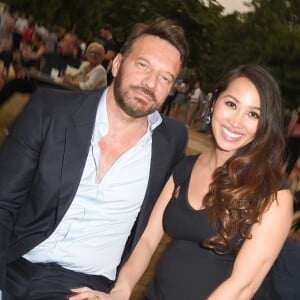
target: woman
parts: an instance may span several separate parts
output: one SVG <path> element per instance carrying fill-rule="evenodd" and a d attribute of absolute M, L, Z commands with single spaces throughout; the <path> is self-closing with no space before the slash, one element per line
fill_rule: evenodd
<path fill-rule="evenodd" d="M 20 46 L 20 52 L 16 53 L 15 58 L 13 62 L 14 71 L 17 77 L 22 78 L 26 75 L 26 69 L 38 69 L 39 62 L 41 58 L 45 52 L 45 44 L 43 40 L 42 36 L 39 32 L 35 31 L 32 35 L 29 43 L 22 42 Z"/>
<path fill-rule="evenodd" d="M 106 72 L 104 68 L 101 64 L 105 53 L 104 47 L 100 44 L 96 42 L 92 42 L 87 48 L 85 56 L 86 60 L 81 63 L 79 70 L 77 74 L 73 76 L 65 75 L 64 79 L 64 83 L 66 83 L 75 87 L 82 90 L 95 90 L 103 88 L 107 85 L 107 77 Z"/>
<path fill-rule="evenodd" d="M 210 112 L 211 128 L 215 142 L 215 147 L 212 151 L 196 156 L 187 157 L 178 164 L 158 200 L 145 230 L 133 253 L 121 270 L 116 283 L 109 295 L 86 288 L 73 289 L 78 295 L 69 298 L 73 300 L 84 299 L 128 299 L 133 288 L 147 266 L 165 230 L 173 239 L 160 261 L 155 279 L 146 295 L 145 299 L 199 300 L 204 299 L 214 300 L 265 299 L 268 291 L 264 280 L 281 249 L 291 227 L 293 211 L 293 200 L 290 190 L 286 188 L 283 167 L 284 137 L 283 126 L 283 105 L 279 89 L 275 81 L 265 69 L 256 65 L 245 65 L 228 72 L 218 83 L 214 93 Z"/>

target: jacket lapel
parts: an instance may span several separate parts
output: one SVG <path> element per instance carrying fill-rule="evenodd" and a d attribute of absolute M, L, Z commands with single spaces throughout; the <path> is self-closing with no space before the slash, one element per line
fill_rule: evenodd
<path fill-rule="evenodd" d="M 170 146 L 168 136 L 166 133 L 165 124 L 163 123 L 153 132 L 152 141 L 152 152 L 150 170 L 149 179 L 146 192 L 139 216 L 136 229 L 134 236 L 133 246 L 135 245 L 143 231 L 148 221 L 149 216 L 156 201 L 162 187 L 165 183 L 169 165 L 168 158 L 169 156 L 167 150 Z"/>
<path fill-rule="evenodd" d="M 62 166 L 62 177 L 60 191 L 60 199 L 57 218 L 58 221 L 64 214 L 69 205 L 72 201 L 76 193 L 82 174 L 88 153 L 94 126 L 95 119 L 99 101 L 101 97 L 102 93 L 93 93 L 83 99 L 83 103 L 73 117 L 73 125 L 65 129 L 65 141 L 64 156 Z"/>

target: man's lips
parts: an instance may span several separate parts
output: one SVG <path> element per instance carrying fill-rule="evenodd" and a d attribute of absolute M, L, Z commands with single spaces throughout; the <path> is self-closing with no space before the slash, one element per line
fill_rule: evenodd
<path fill-rule="evenodd" d="M 136 93 L 143 98 L 147 100 L 154 101 L 155 101 L 155 97 L 154 93 L 150 90 L 142 87 L 133 87 L 133 89 L 135 92 Z"/>

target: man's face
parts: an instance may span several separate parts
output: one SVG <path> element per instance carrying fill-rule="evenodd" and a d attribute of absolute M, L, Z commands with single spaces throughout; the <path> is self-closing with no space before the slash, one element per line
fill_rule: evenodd
<path fill-rule="evenodd" d="M 106 40 L 107 38 L 107 30 L 103 28 L 101 28 L 100 31 L 100 38 Z"/>
<path fill-rule="evenodd" d="M 134 43 L 128 54 L 124 57 L 119 53 L 113 63 L 112 71 L 115 78 L 113 85 L 115 99 L 119 106 L 131 117 L 143 117 L 159 109 L 167 97 L 174 82 L 181 68 L 180 53 L 175 47 L 168 42 L 153 35 L 141 35 Z"/>
<path fill-rule="evenodd" d="M 73 54 L 76 47 L 76 41 L 74 37 L 72 35 L 66 34 L 60 42 L 60 50 L 61 54 L 66 55 L 71 55 Z"/>

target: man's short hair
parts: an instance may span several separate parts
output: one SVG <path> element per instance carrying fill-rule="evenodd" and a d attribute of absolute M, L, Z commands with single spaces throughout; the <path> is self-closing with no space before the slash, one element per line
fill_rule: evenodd
<path fill-rule="evenodd" d="M 140 23 L 135 25 L 132 32 L 126 41 L 121 48 L 120 52 L 124 57 L 129 53 L 134 43 L 140 36 L 145 35 L 151 35 L 156 36 L 168 42 L 174 46 L 178 50 L 180 54 L 181 64 L 182 67 L 186 66 L 188 58 L 189 52 L 189 47 L 187 42 L 185 36 L 183 28 L 179 26 L 172 20 L 159 18 L 148 24 Z"/>
<path fill-rule="evenodd" d="M 100 29 L 103 29 L 109 31 L 111 34 L 113 30 L 111 25 L 109 24 L 103 24 Z"/>

